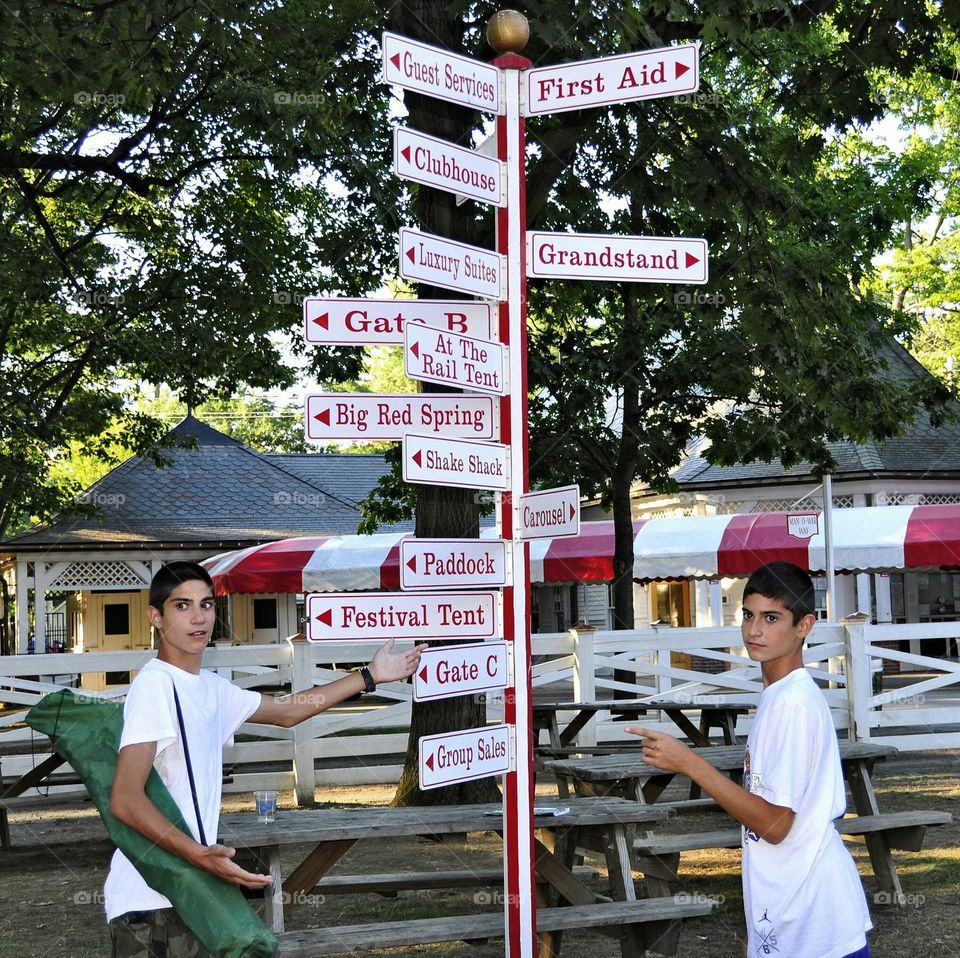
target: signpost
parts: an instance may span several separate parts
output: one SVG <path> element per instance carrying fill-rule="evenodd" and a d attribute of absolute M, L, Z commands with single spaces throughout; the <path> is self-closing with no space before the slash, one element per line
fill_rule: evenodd
<path fill-rule="evenodd" d="M 509 447 L 502 444 L 438 438 L 407 433 L 404 437 L 402 469 L 404 482 L 506 491 L 510 488 Z"/>
<path fill-rule="evenodd" d="M 573 536 L 580 535 L 580 493 L 578 484 L 528 493 L 520 497 L 520 537 L 525 540 Z"/>
<path fill-rule="evenodd" d="M 414 675 L 414 700 L 419 701 L 429 701 L 502 689 L 506 687 L 510 679 L 508 643 L 504 642 L 486 642 L 478 644 L 460 645 L 429 649 L 422 653 L 419 670 Z"/>
<path fill-rule="evenodd" d="M 457 195 L 502 207 L 505 201 L 503 164 L 498 160 L 434 137 L 403 127 L 396 127 L 394 135 L 394 148 L 393 167 L 395 173 L 403 178 L 451 192 Z"/>
<path fill-rule="evenodd" d="M 616 281 L 703 284 L 708 280 L 708 251 L 705 239 L 628 236 L 591 234 L 529 232 L 528 237 L 528 255 L 531 277 Z"/>
<path fill-rule="evenodd" d="M 412 431 L 439 436 L 485 440 L 499 439 L 499 410 L 492 396 L 456 394 L 425 394 L 313 393 L 306 396 L 306 437 L 308 441 L 321 443 L 333 440 L 402 440 L 404 434 Z"/>
<path fill-rule="evenodd" d="M 461 588 L 466 584 L 481 588 L 498 588 L 510 584 L 507 544 L 502 540 L 433 539 L 411 538 L 400 542 L 400 589 L 405 590 L 442 589 Z"/>
<path fill-rule="evenodd" d="M 493 307 L 490 303 L 462 300 L 392 300 L 312 297 L 304 299 L 304 316 L 305 338 L 308 343 L 324 345 L 402 345 L 405 324 L 417 324 L 484 339 L 492 338 L 495 329 Z"/>
<path fill-rule="evenodd" d="M 312 642 L 329 641 L 382 641 L 388 638 L 420 640 L 442 638 L 455 634 L 462 638 L 494 638 L 499 636 L 498 611 L 498 594 L 492 592 L 446 592 L 440 595 L 391 593 L 343 593 L 313 594 L 308 597 L 307 610 L 308 640 Z"/>
<path fill-rule="evenodd" d="M 511 770 L 512 746 L 512 726 L 505 724 L 477 729 L 422 737 L 419 741 L 419 787 L 425 790 L 505 773 Z"/>
<path fill-rule="evenodd" d="M 405 331 L 404 367 L 406 375 L 414 379 L 429 381 L 502 395 L 506 395 L 507 387 L 505 372 L 506 350 L 501 344 L 410 324 Z"/>
<path fill-rule="evenodd" d="M 524 77 L 526 96 L 525 116 L 533 116 L 695 92 L 699 86 L 699 49 L 697 44 L 685 44 L 646 51 L 527 70 Z"/>
<path fill-rule="evenodd" d="M 402 438 L 404 481 L 497 491 L 498 540 L 404 540 L 401 545 L 401 586 L 405 593 L 312 594 L 308 600 L 308 637 L 313 641 L 381 640 L 389 636 L 416 640 L 453 636 L 485 641 L 424 652 L 414 686 L 417 702 L 504 687 L 504 725 L 422 737 L 419 742 L 419 783 L 423 790 L 503 773 L 504 899 L 506 946 L 510 958 L 533 958 L 537 946 L 534 875 L 532 725 L 529 619 L 529 540 L 579 533 L 579 490 L 575 485 L 529 493 L 527 439 L 526 272 L 535 277 L 611 281 L 701 284 L 708 280 L 708 248 L 703 239 L 526 232 L 524 117 L 695 92 L 699 84 L 699 47 L 689 44 L 534 69 L 520 53 L 528 31 L 522 15 L 505 10 L 492 20 L 487 39 L 502 54 L 489 65 L 390 33 L 383 34 L 383 80 L 409 90 L 497 115 L 495 134 L 476 151 L 407 128 L 395 131 L 394 171 L 406 179 L 496 206 L 496 252 L 413 229 L 400 229 L 399 274 L 404 278 L 498 302 L 497 316 L 490 302 L 309 299 L 303 308 L 307 342 L 333 345 L 404 344 L 407 376 L 485 395 L 371 396 L 318 393 L 307 398 L 307 433 L 312 440 Z M 502 588 L 502 619 L 496 591 L 463 591 L 475 587 Z M 792 525 L 791 534 L 805 535 L 806 520 Z M 499 417 L 492 415 L 493 397 L 499 398 Z"/>
<path fill-rule="evenodd" d="M 505 265 L 501 255 L 479 247 L 457 242 L 415 229 L 401 228 L 399 235 L 399 273 L 404 278 L 496 300 L 502 299 Z"/>

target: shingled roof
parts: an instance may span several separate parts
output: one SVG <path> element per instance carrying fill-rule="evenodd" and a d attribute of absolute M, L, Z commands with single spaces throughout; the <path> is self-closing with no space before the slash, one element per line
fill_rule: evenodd
<path fill-rule="evenodd" d="M 382 456 L 337 454 L 263 455 L 190 416 L 171 431 L 174 439 L 194 438 L 195 448 L 176 447 L 162 450 L 170 465 L 159 469 L 151 460 L 136 456 L 121 464 L 83 494 L 86 499 L 100 508 L 100 517 L 60 515 L 1 543 L 7 551 L 95 548 L 191 547 L 233 548 L 299 535 L 355 534 L 360 518 L 358 504 L 388 469 Z"/>
<path fill-rule="evenodd" d="M 922 410 L 903 435 L 882 442 L 874 441 L 861 445 L 851 442 L 830 443 L 828 447 L 837 463 L 834 479 L 899 478 L 951 479 L 960 478 L 960 406 L 952 404 L 957 419 L 934 426 L 928 413 Z M 812 480 L 815 474 L 813 465 L 805 461 L 787 469 L 778 461 L 770 462 L 758 461 L 730 466 L 711 465 L 703 455 L 703 442 L 695 446 L 673 474 L 680 486 L 687 490 L 740 486 L 780 484 L 797 480 Z M 932 375 L 896 341 L 892 339 L 883 354 L 890 367 L 883 374 L 883 378 L 904 379 L 927 377 Z"/>

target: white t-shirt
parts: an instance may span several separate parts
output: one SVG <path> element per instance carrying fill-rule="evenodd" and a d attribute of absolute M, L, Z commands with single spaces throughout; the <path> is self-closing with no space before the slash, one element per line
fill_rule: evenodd
<path fill-rule="evenodd" d="M 126 698 L 120 747 L 148 742 L 157 742 L 157 751 L 154 766 L 179 808 L 195 839 L 201 841 L 182 747 L 173 690 L 174 681 L 180 703 L 207 845 L 217 842 L 222 784 L 222 750 L 224 745 L 232 743 L 234 732 L 260 706 L 260 694 L 236 687 L 213 672 L 201 670 L 197 676 L 155 658 L 147 663 L 133 681 Z M 130 911 L 147 911 L 172 907 L 169 900 L 149 887 L 124 854 L 118 850 L 113 855 L 104 890 L 105 908 L 108 922 Z"/>
<path fill-rule="evenodd" d="M 843 958 L 861 949 L 872 925 L 857 869 L 832 822 L 846 811 L 845 789 L 835 730 L 824 697 L 807 670 L 801 667 L 764 689 L 748 739 L 744 767 L 744 788 L 774 804 L 792 809 L 796 815 L 788 836 L 779 844 L 769 843 L 743 828 L 743 888 L 748 940 L 747 955 L 793 958 Z"/>

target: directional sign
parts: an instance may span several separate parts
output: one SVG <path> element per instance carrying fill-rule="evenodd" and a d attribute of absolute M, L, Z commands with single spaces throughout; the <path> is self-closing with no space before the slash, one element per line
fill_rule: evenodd
<path fill-rule="evenodd" d="M 404 369 L 407 376 L 414 379 L 433 382 L 502 395 L 508 393 L 504 373 L 507 359 L 505 346 L 493 342 L 410 324 L 405 329 Z"/>
<path fill-rule="evenodd" d="M 395 128 L 393 170 L 403 178 L 497 206 L 505 206 L 504 177 L 504 164 L 496 159 L 404 127 Z"/>
<path fill-rule="evenodd" d="M 400 588 L 404 590 L 443 589 L 471 587 L 490 588 L 510 585 L 507 563 L 507 546 L 503 540 L 429 539 L 403 539 L 400 544 Z"/>
<path fill-rule="evenodd" d="M 510 678 L 508 644 L 504 642 L 486 642 L 477 644 L 451 646 L 426 650 L 421 656 L 419 670 L 415 673 L 413 683 L 414 701 L 427 701 L 506 688 Z"/>
<path fill-rule="evenodd" d="M 698 46 L 693 43 L 634 53 L 528 70 L 525 75 L 526 104 L 525 115 L 539 115 L 695 92 L 699 85 Z"/>
<path fill-rule="evenodd" d="M 500 87 L 500 72 L 496 67 L 394 34 L 385 31 L 382 41 L 384 82 L 397 85 L 444 100 L 498 114 L 503 112 Z"/>
<path fill-rule="evenodd" d="M 519 506 L 520 515 L 519 532 L 520 538 L 527 540 L 533 539 L 565 537 L 578 535 L 580 530 L 580 493 L 578 484 L 528 493 L 521 496 Z"/>
<path fill-rule="evenodd" d="M 447 439 L 408 434 L 403 438 L 403 478 L 405 482 L 505 491 L 509 490 L 509 447 L 503 444 Z"/>
<path fill-rule="evenodd" d="M 502 255 L 492 251 L 442 238 L 432 234 L 409 228 L 401 228 L 399 238 L 399 272 L 403 278 L 498 300 L 504 299 L 505 273 L 505 261 Z"/>
<path fill-rule="evenodd" d="M 452 733 L 424 736 L 419 739 L 419 787 L 425 790 L 505 773 L 511 770 L 512 737 L 510 725 L 499 725 Z"/>
<path fill-rule="evenodd" d="M 705 239 L 628 236 L 619 235 L 528 232 L 528 269 L 531 277 L 693 284 L 705 284 L 708 278 L 708 251 Z"/>
<path fill-rule="evenodd" d="M 313 594 L 308 597 L 307 617 L 308 627 L 307 638 L 311 641 L 382 641 L 391 637 L 419 640 L 451 637 L 464 638 L 497 638 L 500 633 L 498 618 L 498 594 L 494 592 L 448 592 L 439 595 L 387 593 L 343 593 Z"/>
<path fill-rule="evenodd" d="M 403 329 L 408 322 L 482 338 L 492 338 L 495 331 L 493 305 L 489 303 L 460 300 L 392 300 L 336 298 L 307 298 L 304 302 L 305 337 L 307 342 L 326 345 L 398 345 L 403 343 Z"/>
<path fill-rule="evenodd" d="M 404 434 L 415 430 L 424 434 L 484 440 L 499 439 L 499 416 L 498 403 L 492 396 L 455 394 L 403 394 L 389 395 L 362 393 L 320 393 L 306 395 L 306 438 L 316 443 L 330 440 L 401 440 Z"/>

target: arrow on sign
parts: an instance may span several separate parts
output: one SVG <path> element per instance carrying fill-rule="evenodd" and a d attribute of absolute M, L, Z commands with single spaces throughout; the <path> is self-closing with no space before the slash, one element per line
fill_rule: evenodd
<path fill-rule="evenodd" d="M 329 329 L 329 313 L 324 313 L 319 316 L 314 318 L 313 321 L 315 324 L 324 329 Z"/>
<path fill-rule="evenodd" d="M 415 263 L 415 247 L 411 247 L 410 249 L 406 251 L 405 255 L 409 259 L 411 263 Z"/>
<path fill-rule="evenodd" d="M 330 412 L 329 408 L 320 411 L 313 417 L 321 423 L 328 426 L 330 425 Z"/>
<path fill-rule="evenodd" d="M 418 450 L 417 452 L 413 453 L 411 457 L 418 467 L 422 468 L 422 451 Z"/>
<path fill-rule="evenodd" d="M 400 62 L 401 58 L 399 52 L 390 57 L 389 59 L 396 69 L 400 69 Z"/>
<path fill-rule="evenodd" d="M 316 618 L 320 623 L 329 627 L 332 626 L 332 609 L 328 609 L 323 612 L 318 614 Z"/>
<path fill-rule="evenodd" d="M 685 267 L 688 268 L 700 262 L 700 259 L 694 256 L 687 251 L 685 254 Z"/>
<path fill-rule="evenodd" d="M 690 70 L 689 66 L 679 61 L 674 64 L 675 68 L 675 80 L 682 76 Z"/>
<path fill-rule="evenodd" d="M 419 678 L 423 681 L 427 681 L 428 674 L 428 670 L 426 665 L 424 665 L 418 674 Z"/>
<path fill-rule="evenodd" d="M 416 556 L 415 556 L 409 560 L 406 565 L 410 569 L 416 574 L 417 569 Z"/>
<path fill-rule="evenodd" d="M 410 347 L 410 351 L 415 357 L 419 359 L 420 355 L 419 341 L 415 341 Z"/>
<path fill-rule="evenodd" d="M 432 772 L 434 769 L 434 758 L 433 753 L 426 758 L 425 763 Z"/>

